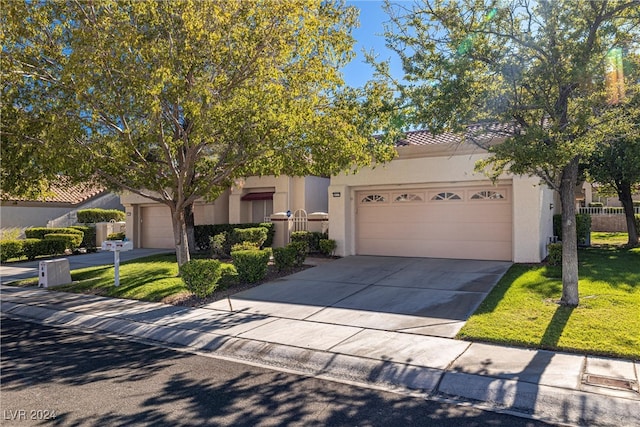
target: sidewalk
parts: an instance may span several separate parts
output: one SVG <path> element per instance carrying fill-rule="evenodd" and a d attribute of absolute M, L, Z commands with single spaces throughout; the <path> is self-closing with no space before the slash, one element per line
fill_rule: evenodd
<path fill-rule="evenodd" d="M 274 314 L 262 314 L 232 307 L 236 299 L 226 299 L 227 308 L 223 309 L 220 301 L 201 308 L 192 308 L 58 292 L 35 288 L 17 288 L 2 285 L 0 289 L 2 315 L 53 325 L 105 332 L 187 348 L 212 355 L 325 378 L 421 395 L 428 398 L 470 402 L 483 408 L 523 415 L 558 424 L 619 427 L 640 425 L 640 395 L 637 389 L 640 364 L 623 360 L 512 348 L 409 333 L 361 328 L 325 322 L 280 317 Z"/>

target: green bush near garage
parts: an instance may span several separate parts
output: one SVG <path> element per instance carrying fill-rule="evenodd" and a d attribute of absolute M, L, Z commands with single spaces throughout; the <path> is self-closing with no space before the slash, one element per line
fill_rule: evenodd
<path fill-rule="evenodd" d="M 233 263 L 238 273 L 238 277 L 241 282 L 250 283 L 254 283 L 263 279 L 266 275 L 268 263 L 271 255 L 271 250 L 267 249 L 262 250 L 244 250 L 232 252 L 231 255 Z"/>
<path fill-rule="evenodd" d="M 577 242 L 580 246 L 588 245 L 590 241 L 591 225 L 591 216 L 588 214 L 576 214 L 576 220 Z M 557 214 L 553 216 L 553 229 L 554 235 L 558 237 L 559 240 L 562 240 L 562 214 Z"/>
<path fill-rule="evenodd" d="M 273 239 L 275 234 L 275 227 L 273 223 L 265 222 L 267 223 L 222 224 L 196 225 L 194 228 L 194 235 L 197 249 L 206 252 L 212 251 L 211 244 L 214 236 L 224 233 L 226 238 L 229 250 L 234 243 L 240 243 L 238 242 L 233 242 L 230 236 L 235 229 L 255 228 L 260 227 L 267 229 L 267 238 L 262 245 L 264 247 L 271 247 L 273 243 Z"/>

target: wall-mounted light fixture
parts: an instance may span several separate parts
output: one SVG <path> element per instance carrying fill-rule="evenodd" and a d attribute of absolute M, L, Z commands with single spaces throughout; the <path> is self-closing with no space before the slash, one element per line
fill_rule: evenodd
<path fill-rule="evenodd" d="M 341 192 L 332 192 L 332 196 L 335 198 L 341 197 Z"/>

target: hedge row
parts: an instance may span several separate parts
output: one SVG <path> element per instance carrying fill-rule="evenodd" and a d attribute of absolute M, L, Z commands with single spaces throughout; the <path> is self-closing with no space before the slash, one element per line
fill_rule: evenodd
<path fill-rule="evenodd" d="M 263 244 L 264 247 L 268 247 L 272 246 L 275 228 L 273 223 L 246 223 L 242 224 L 222 224 L 196 225 L 194 228 L 194 232 L 196 244 L 198 250 L 207 252 L 211 251 L 211 238 L 222 233 L 227 233 L 230 235 L 236 229 L 241 229 L 263 227 L 267 229 L 267 237 Z"/>
<path fill-rule="evenodd" d="M 85 209 L 77 211 L 77 221 L 80 223 L 89 223 L 108 222 L 112 221 L 120 222 L 125 221 L 125 212 L 115 209 L 103 209 L 95 208 L 93 209 Z"/>
<path fill-rule="evenodd" d="M 8 240 L 0 241 L 0 261 L 3 262 L 9 259 L 25 257 L 29 260 L 33 260 L 38 256 L 64 254 L 69 245 L 70 241 L 78 241 L 78 235 L 54 235 L 51 237 L 42 239 L 30 238 L 19 240 Z"/>
<path fill-rule="evenodd" d="M 78 234 L 82 236 L 85 235 L 83 231 L 76 228 L 69 227 L 61 228 L 34 227 L 32 228 L 28 228 L 24 230 L 26 238 L 44 239 L 46 234 Z"/>
<path fill-rule="evenodd" d="M 85 247 L 89 251 L 95 251 L 95 240 L 96 232 L 95 227 L 87 226 L 71 226 L 73 227 L 57 228 L 36 227 L 24 229 L 26 239 L 16 240 L 5 240 L 0 242 L 0 262 L 4 262 L 9 259 L 25 257 L 29 260 L 33 260 L 38 256 L 42 256 L 64 254 L 67 249 L 73 251 L 80 247 Z"/>

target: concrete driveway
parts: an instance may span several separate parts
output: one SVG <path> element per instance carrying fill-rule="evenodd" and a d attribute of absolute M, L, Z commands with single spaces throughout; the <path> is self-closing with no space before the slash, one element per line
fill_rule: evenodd
<path fill-rule="evenodd" d="M 510 266 L 510 262 L 424 258 L 411 258 L 364 256 L 352 256 L 317 266 L 279 280 L 265 284 L 235 295 L 228 299 L 209 304 L 207 308 L 281 318 L 282 329 L 270 324 L 270 334 L 288 333 L 287 319 L 302 320 L 336 325 L 336 332 L 343 327 L 353 327 L 384 331 L 391 331 L 450 338 L 454 337 L 470 316 Z"/>

